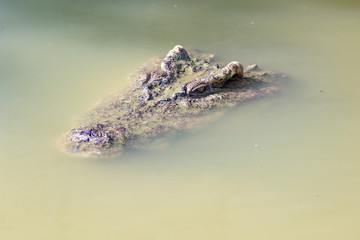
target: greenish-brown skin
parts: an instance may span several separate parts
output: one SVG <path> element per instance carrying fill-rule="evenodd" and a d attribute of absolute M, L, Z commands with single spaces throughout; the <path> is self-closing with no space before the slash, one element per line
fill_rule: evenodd
<path fill-rule="evenodd" d="M 191 128 L 209 121 L 230 107 L 254 99 L 274 94 L 279 90 L 278 83 L 284 76 L 281 74 L 268 71 L 260 71 L 256 65 L 250 66 L 244 71 L 242 65 L 237 62 L 232 62 L 222 68 L 215 62 L 213 55 L 193 51 L 187 52 L 182 46 L 175 46 L 164 59 L 153 59 L 139 69 L 135 76 L 132 84 L 125 94 L 114 96 L 113 100 L 96 108 L 85 117 L 80 125 L 65 134 L 60 143 L 67 151 L 84 155 L 111 155 L 124 152 L 127 148 L 141 146 L 166 133 Z"/>

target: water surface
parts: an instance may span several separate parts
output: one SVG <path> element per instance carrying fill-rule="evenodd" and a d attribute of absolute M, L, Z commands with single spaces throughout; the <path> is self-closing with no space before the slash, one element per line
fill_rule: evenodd
<path fill-rule="evenodd" d="M 360 214 L 360 169 L 358 144 L 360 139 L 359 78 L 360 6 L 357 1 L 217 1 L 42 1 L 0 0 L 0 224 L 0 239 L 174 239 L 315 239 L 359 239 L 360 233 L 357 227 Z M 291 77 L 279 96 L 250 103 L 234 109 L 218 120 L 199 130 L 185 133 L 160 149 L 135 151 L 111 159 L 89 160 L 64 154 L 55 147 L 56 137 L 75 126 L 77 117 L 84 114 L 106 95 L 125 88 L 129 83 L 127 75 L 152 56 L 163 56 L 176 44 L 211 52 L 225 61 L 238 60 L 245 65 L 256 63 L 264 68 L 284 72 Z"/>

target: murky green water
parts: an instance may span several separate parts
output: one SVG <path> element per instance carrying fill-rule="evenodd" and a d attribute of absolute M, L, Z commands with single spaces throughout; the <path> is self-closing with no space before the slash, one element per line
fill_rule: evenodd
<path fill-rule="evenodd" d="M 359 80 L 360 4 L 356 1 L 214 1 L 123 1 L 119 0 L 91 1 L 40 1 L 0 0 L 0 238 L 8 240 L 17 239 L 41 240 L 50 239 L 192 239 L 311 239 L 318 240 L 359 239 L 360 203 L 360 155 L 358 146 L 360 141 Z M 173 140 L 169 146 L 159 150 L 132 151 L 123 156 L 107 160 L 91 160 L 72 157 L 59 152 L 55 145 L 55 138 L 75 125 L 77 116 L 85 113 L 103 97 L 128 85 L 127 76 L 150 57 L 164 54 L 176 44 L 181 44 L 186 48 L 196 48 L 214 53 L 226 61 L 238 60 L 244 64 L 257 63 L 265 68 L 285 72 L 291 77 L 287 86 L 279 97 L 257 101 L 233 110 L 224 117 L 205 128 Z"/>

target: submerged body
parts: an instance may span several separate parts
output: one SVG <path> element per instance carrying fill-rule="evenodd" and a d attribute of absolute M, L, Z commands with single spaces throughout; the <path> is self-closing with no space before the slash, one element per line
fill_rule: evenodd
<path fill-rule="evenodd" d="M 87 117 L 80 126 L 66 133 L 62 145 L 70 152 L 92 155 L 106 155 L 123 152 L 126 148 L 141 145 L 164 133 L 193 127 L 209 119 L 217 113 L 238 103 L 268 95 L 271 95 L 279 90 L 276 84 L 277 80 L 283 77 L 281 74 L 270 72 L 259 71 L 256 65 L 251 66 L 244 72 L 242 65 L 234 61 L 221 68 L 214 61 L 213 55 L 207 55 L 196 52 L 189 54 L 182 46 L 175 46 L 164 59 L 153 59 L 151 63 L 144 66 L 138 71 L 137 76 L 127 93 L 116 97 L 112 102 L 94 109 Z"/>

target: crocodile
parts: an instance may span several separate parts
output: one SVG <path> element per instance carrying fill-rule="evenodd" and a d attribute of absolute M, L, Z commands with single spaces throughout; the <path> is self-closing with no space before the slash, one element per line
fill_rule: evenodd
<path fill-rule="evenodd" d="M 69 152 L 89 156 L 105 156 L 123 153 L 126 149 L 139 147 L 169 133 L 200 126 L 212 119 L 222 114 L 225 110 L 238 104 L 265 96 L 272 95 L 279 91 L 279 81 L 285 77 L 282 73 L 261 70 L 256 64 L 249 66 L 244 70 L 244 66 L 235 60 L 222 67 L 216 62 L 213 54 L 207 54 L 200 51 L 192 50 L 187 51 L 184 47 L 178 45 L 169 51 L 165 58 L 155 58 L 141 66 L 133 76 L 133 82 L 125 93 L 118 94 L 109 101 L 101 104 L 84 117 L 77 127 L 62 135 L 61 146 Z"/>

